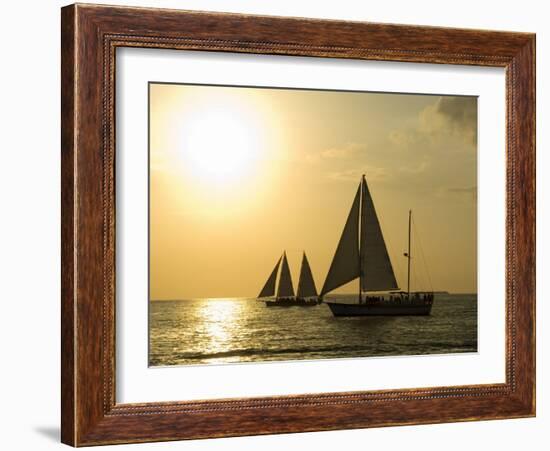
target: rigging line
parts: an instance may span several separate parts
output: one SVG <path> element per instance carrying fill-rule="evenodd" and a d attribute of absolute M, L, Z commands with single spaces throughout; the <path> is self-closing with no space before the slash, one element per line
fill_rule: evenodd
<path fill-rule="evenodd" d="M 422 291 L 423 284 L 424 280 L 420 277 L 421 273 L 417 271 L 416 265 L 411 264 L 411 287 L 415 286 L 415 290 L 411 289 L 411 293 L 415 291 Z M 411 254 L 415 253 L 414 252 L 411 246 Z M 413 224 L 412 219 L 411 220 L 411 224 Z M 412 261 L 415 258 L 411 258 Z M 415 282 L 415 284 L 412 283 Z"/>
<path fill-rule="evenodd" d="M 388 240 L 384 239 L 384 240 L 389 251 L 390 257 L 390 262 L 397 262 L 397 269 L 399 273 L 399 280 L 406 280 L 406 275 L 400 263 L 401 259 L 395 257 L 401 257 L 402 253 L 403 252 L 396 254 L 392 245 L 392 240 Z M 378 215 L 378 219 L 380 226 L 382 230 L 388 230 L 385 225 L 384 221 L 380 215 Z M 399 282 L 398 285 L 399 287 Z"/>
<path fill-rule="evenodd" d="M 412 275 L 412 280 L 415 281 L 416 281 L 416 286 L 415 286 L 416 291 L 421 291 L 422 283 L 422 282 L 418 276 L 415 267 L 415 265 L 412 265 L 411 269 Z M 412 294 L 415 290 L 411 290 L 411 292 Z M 412 282 L 411 284 L 411 288 L 413 286 Z"/>
<path fill-rule="evenodd" d="M 430 274 L 428 270 L 426 259 L 424 254 L 423 249 L 421 238 L 419 233 L 416 227 L 414 219 L 412 222 L 413 226 L 413 230 L 418 240 L 420 251 L 422 258 L 424 267 L 427 277 L 430 288 L 430 291 L 433 291 L 433 286 Z"/>
<path fill-rule="evenodd" d="M 412 280 L 416 281 L 417 286 L 415 291 L 426 291 L 425 288 L 427 284 L 427 282 L 424 278 L 422 268 L 419 269 L 415 268 L 419 265 L 411 265 L 412 276 Z"/>
<path fill-rule="evenodd" d="M 414 269 L 417 265 L 415 265 L 415 266 L 413 269 L 414 275 L 417 279 L 419 283 L 422 283 L 422 287 L 425 287 L 425 285 L 423 285 L 424 281 L 423 277 L 419 277 L 422 273 L 422 268 L 420 268 L 420 270 L 418 273 L 414 272 Z M 414 225 L 414 221 L 412 221 L 413 229 L 413 234 L 414 232 L 416 238 L 418 238 L 418 236 L 416 232 L 416 229 Z M 419 246 L 418 244 L 417 248 L 420 248 L 420 253 L 422 256 L 422 249 L 419 241 Z"/>

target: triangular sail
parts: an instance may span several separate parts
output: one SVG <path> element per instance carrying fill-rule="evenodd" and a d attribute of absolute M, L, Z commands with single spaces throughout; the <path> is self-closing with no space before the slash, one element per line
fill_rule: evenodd
<path fill-rule="evenodd" d="M 375 209 L 374 204 L 365 179 L 363 177 L 362 184 L 361 233 L 361 287 L 363 291 L 384 291 L 398 288 L 396 280 Z"/>
<path fill-rule="evenodd" d="M 275 266 L 272 272 L 257 298 L 267 297 L 272 297 L 275 293 L 275 287 L 277 275 L 281 260 L 281 256 Z"/>
<path fill-rule="evenodd" d="M 279 298 L 294 297 L 294 291 L 289 267 L 286 255 L 286 253 L 283 254 L 281 273 L 277 293 L 277 297 Z"/>
<path fill-rule="evenodd" d="M 360 196 L 361 186 L 360 184 L 356 194 L 344 228 L 322 290 L 321 296 L 359 277 L 360 273 L 359 258 L 359 244 L 358 242 L 359 228 Z"/>
<path fill-rule="evenodd" d="M 301 298 L 312 297 L 317 297 L 317 292 L 311 270 L 309 263 L 306 256 L 304 251 L 302 262 L 297 292 L 297 296 Z"/>

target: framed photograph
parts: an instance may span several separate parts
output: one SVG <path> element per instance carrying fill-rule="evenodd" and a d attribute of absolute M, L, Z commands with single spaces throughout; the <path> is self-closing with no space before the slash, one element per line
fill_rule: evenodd
<path fill-rule="evenodd" d="M 76 4 L 62 8 L 62 442 L 78 446 L 535 416 L 535 38 L 533 34 Z"/>

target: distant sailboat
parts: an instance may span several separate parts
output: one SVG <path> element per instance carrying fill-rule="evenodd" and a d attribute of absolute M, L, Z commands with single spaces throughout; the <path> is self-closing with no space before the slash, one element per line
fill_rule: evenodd
<path fill-rule="evenodd" d="M 411 212 L 409 212 L 409 249 L 405 255 L 408 259 L 408 292 L 398 291 L 398 286 L 384 240 L 372 198 L 364 174 L 357 191 L 321 293 L 321 297 L 341 286 L 357 278 L 359 278 L 358 303 L 325 302 L 335 316 L 407 315 L 430 315 L 433 299 L 433 292 L 410 292 L 410 269 L 411 259 L 410 246 Z M 389 292 L 389 298 L 383 295 L 367 295 L 363 298 L 362 292 Z"/>
<path fill-rule="evenodd" d="M 277 262 L 275 266 L 257 298 L 272 298 L 276 294 L 275 298 L 264 301 L 267 307 L 278 306 L 284 307 L 295 306 L 312 306 L 317 305 L 317 294 L 313 278 L 310 267 L 304 252 L 302 262 L 297 296 L 295 296 L 291 275 L 286 253 L 285 251 Z M 277 286 L 277 276 L 279 272 L 281 267 L 278 284 Z"/>

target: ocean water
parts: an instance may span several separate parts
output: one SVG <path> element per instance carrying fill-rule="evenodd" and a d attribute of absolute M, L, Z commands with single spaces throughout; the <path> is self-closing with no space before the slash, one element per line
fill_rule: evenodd
<path fill-rule="evenodd" d="M 451 294 L 447 295 L 436 295 L 431 315 L 424 317 L 364 317 L 334 318 L 326 305 L 311 307 L 268 308 L 259 300 L 241 298 L 156 301 L 150 303 L 149 365 L 154 366 L 187 365 L 314 359 L 325 359 L 379 356 L 438 354 L 477 352 L 477 296 L 473 294 Z M 327 300 L 346 300 L 344 296 L 327 296 Z"/>

